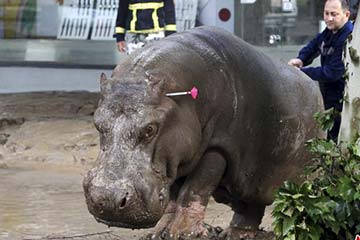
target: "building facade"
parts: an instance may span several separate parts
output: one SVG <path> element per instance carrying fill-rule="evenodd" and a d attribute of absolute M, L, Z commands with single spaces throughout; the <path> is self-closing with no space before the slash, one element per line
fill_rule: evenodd
<path fill-rule="evenodd" d="M 115 41 L 113 37 L 117 7 L 120 0 L 0 0 L 0 67 L 9 66 L 36 66 L 64 67 L 71 68 L 111 69 L 125 56 L 116 50 Z M 201 25 L 211 25 L 224 28 L 275 57 L 285 61 L 295 56 L 300 48 L 325 27 L 322 18 L 322 12 L 324 1 L 301 0 L 175 0 L 177 23 L 177 30 L 181 31 Z M 354 14 L 358 8 L 359 0 L 349 0 Z M 0 85 L 7 80 L 0 73 Z"/>

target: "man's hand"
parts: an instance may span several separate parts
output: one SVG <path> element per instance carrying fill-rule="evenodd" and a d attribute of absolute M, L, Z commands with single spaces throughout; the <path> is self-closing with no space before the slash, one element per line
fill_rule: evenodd
<path fill-rule="evenodd" d="M 293 59 L 291 59 L 288 63 L 288 65 L 294 66 L 299 68 L 303 67 L 303 63 L 301 59 L 297 58 Z"/>
<path fill-rule="evenodd" d="M 126 52 L 125 44 L 126 46 L 125 41 L 119 41 L 121 42 L 117 42 L 117 47 L 119 52 Z"/>

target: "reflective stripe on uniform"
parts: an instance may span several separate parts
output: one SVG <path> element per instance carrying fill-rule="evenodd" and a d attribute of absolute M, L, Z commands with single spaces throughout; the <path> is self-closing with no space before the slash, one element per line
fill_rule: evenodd
<path fill-rule="evenodd" d="M 159 23 L 159 21 L 157 13 L 157 9 L 164 7 L 164 3 L 162 2 L 151 2 L 147 3 L 142 3 L 130 4 L 128 9 L 132 11 L 132 19 L 130 23 L 130 27 L 129 31 L 135 33 L 141 33 L 158 32 L 164 30 L 164 28 L 160 28 Z M 136 30 L 137 12 L 137 10 L 143 10 L 146 9 L 151 9 L 153 10 L 152 15 L 152 20 L 155 28 L 151 29 L 141 30 Z"/>
<path fill-rule="evenodd" d="M 130 30 L 131 32 L 135 32 L 136 23 L 137 19 L 137 10 L 135 9 L 133 10 L 132 11 L 132 19 L 130 23 Z"/>
<path fill-rule="evenodd" d="M 117 33 L 121 34 L 125 33 L 125 28 L 120 27 L 116 27 L 115 29 L 115 33 Z"/>
<path fill-rule="evenodd" d="M 137 33 L 144 33 L 142 34 L 149 33 L 153 33 L 161 31 L 163 31 L 166 29 L 162 28 L 157 28 L 159 29 L 151 28 L 153 29 L 138 30 L 130 31 L 130 30 L 126 32 Z"/>
<path fill-rule="evenodd" d="M 159 21 L 157 13 L 157 9 L 159 8 L 157 8 L 153 10 L 152 14 L 152 18 L 154 25 L 154 29 L 159 29 Z"/>
<path fill-rule="evenodd" d="M 141 3 L 129 4 L 129 10 L 150 9 L 157 9 L 163 7 L 164 7 L 164 3 L 162 2 L 151 2 L 147 3 Z"/>
<path fill-rule="evenodd" d="M 176 25 L 174 24 L 169 24 L 165 26 L 165 30 L 168 31 L 176 31 Z"/>

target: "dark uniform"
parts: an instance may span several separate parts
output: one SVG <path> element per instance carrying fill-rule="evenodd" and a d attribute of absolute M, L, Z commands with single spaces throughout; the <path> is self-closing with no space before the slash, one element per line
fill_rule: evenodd
<path fill-rule="evenodd" d="M 345 41 L 353 29 L 353 25 L 349 20 L 341 29 L 335 33 L 328 29 L 327 28 L 322 32 L 299 52 L 298 58 L 302 60 L 304 66 L 309 65 L 317 56 L 321 55 L 321 67 L 302 67 L 301 70 L 314 80 L 318 81 L 320 85 L 320 89 L 324 100 L 325 109 L 333 108 L 340 112 L 342 111 L 342 105 L 341 101 L 343 94 L 345 83 L 343 76 L 345 72 L 345 68 L 342 59 L 343 50 Z M 334 127 L 329 131 L 329 138 L 336 139 L 340 128 L 340 118 L 336 118 L 334 123 Z"/>
<path fill-rule="evenodd" d="M 162 32 L 168 35 L 176 32 L 176 22 L 175 13 L 174 0 L 166 0 L 162 1 L 158 0 L 120 0 L 118 10 L 116 24 L 115 35 L 117 42 L 124 41 L 125 39 L 125 33 L 142 34 L 149 34 Z"/>

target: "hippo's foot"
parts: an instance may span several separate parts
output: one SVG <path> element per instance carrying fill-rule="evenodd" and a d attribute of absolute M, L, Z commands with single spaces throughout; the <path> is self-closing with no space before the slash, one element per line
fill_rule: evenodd
<path fill-rule="evenodd" d="M 174 218 L 176 210 L 176 202 L 174 201 L 170 201 L 166 208 L 164 213 L 163 215 L 156 225 L 153 230 L 153 234 L 151 234 L 153 238 L 155 238 L 159 236 L 167 227 L 170 224 Z"/>
<path fill-rule="evenodd" d="M 229 227 L 219 234 L 219 239 L 228 240 L 249 240 L 254 239 L 256 235 L 256 231 L 252 230 L 241 229 L 234 227 Z"/>
<path fill-rule="evenodd" d="M 264 213 L 265 205 L 253 203 L 234 202 L 232 207 L 235 212 L 234 214 L 229 228 L 223 231 L 220 235 L 220 239 L 231 240 L 254 239 Z"/>
<path fill-rule="evenodd" d="M 160 220 L 154 229 L 154 232 L 151 237 L 153 239 L 190 239 L 200 237 L 206 237 L 208 234 L 208 230 L 204 223 L 205 210 L 205 206 L 203 206 L 198 202 L 191 202 L 189 206 L 185 207 L 177 206 L 175 213 L 166 213 Z"/>
<path fill-rule="evenodd" d="M 182 235 L 195 236 L 199 237 L 200 236 L 208 236 L 208 230 L 206 229 L 204 224 L 205 210 L 206 207 L 201 205 L 200 202 L 190 202 L 189 207 L 184 207 L 178 206 L 175 216 L 173 220 L 168 227 L 170 234 L 177 236 Z"/>

